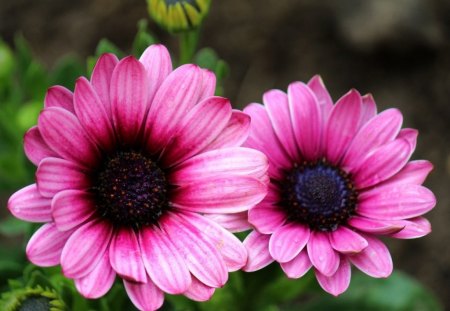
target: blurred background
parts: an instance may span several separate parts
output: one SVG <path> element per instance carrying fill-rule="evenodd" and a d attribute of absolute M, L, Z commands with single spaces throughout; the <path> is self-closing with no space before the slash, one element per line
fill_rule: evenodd
<path fill-rule="evenodd" d="M 404 127 L 418 128 L 420 132 L 418 145 L 413 159 L 429 159 L 436 167 L 425 184 L 437 195 L 438 206 L 427 216 L 433 226 L 433 232 L 425 238 L 407 241 L 389 240 L 395 267 L 412 275 L 438 296 L 448 311 L 450 308 L 450 195 L 450 0 L 351 0 L 329 1 L 300 0 L 239 0 L 213 1 L 210 15 L 205 21 L 199 47 L 211 46 L 229 65 L 229 75 L 224 82 L 224 95 L 232 100 L 233 105 L 240 108 L 248 103 L 260 101 L 264 91 L 273 88 L 285 89 L 290 82 L 296 80 L 306 81 L 316 74 L 320 74 L 335 101 L 352 87 L 364 94 L 369 92 L 373 94 L 380 110 L 390 107 L 399 107 L 405 116 Z M 137 21 L 148 17 L 145 0 L 90 0 L 70 1 L 48 0 L 1 0 L 0 5 L 0 37 L 9 45 L 17 44 L 17 33 L 21 33 L 28 43 L 33 56 L 38 59 L 43 69 L 54 70 L 61 58 L 70 54 L 83 63 L 87 56 L 94 55 L 98 41 L 104 37 L 126 52 L 130 51 L 137 29 Z M 9 167 L 0 171 L 5 176 L 0 176 L 0 218 L 7 216 L 6 202 L 9 195 L 18 187 L 28 184 L 32 176 Z M 176 51 L 178 47 L 175 40 L 150 21 L 148 26 L 170 50 Z M 0 240 L 4 247 L 12 246 L 15 241 L 3 236 Z M 25 120 L 22 129 L 12 129 L 19 138 L 29 125 Z M 76 66 L 70 67 L 72 76 L 77 74 Z M 19 155 L 21 146 L 12 147 Z M 0 149 L 0 162 L 6 156 Z M 73 81 L 66 81 L 73 88 Z"/>

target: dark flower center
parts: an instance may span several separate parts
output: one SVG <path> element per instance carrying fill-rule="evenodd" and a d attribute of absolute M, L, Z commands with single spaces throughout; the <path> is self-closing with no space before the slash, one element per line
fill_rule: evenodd
<path fill-rule="evenodd" d="M 354 213 L 357 200 L 357 193 L 352 183 L 351 176 L 340 169 L 327 163 L 325 159 L 314 162 L 305 162 L 299 165 L 295 165 L 293 169 L 287 173 L 284 182 L 280 185 L 283 193 L 281 205 L 285 210 L 289 221 L 297 222 L 307 224 L 312 230 L 323 231 L 333 231 L 337 229 L 339 225 L 344 224 Z"/>
<path fill-rule="evenodd" d="M 34 296 L 26 298 L 23 302 L 20 303 L 20 308 L 19 306 L 18 311 L 47 311 L 51 310 L 50 305 L 50 299 L 45 297 L 39 296 Z"/>
<path fill-rule="evenodd" d="M 145 226 L 156 224 L 162 214 L 170 208 L 167 192 L 168 192 L 168 184 L 163 170 L 159 168 L 155 162 L 141 153 L 133 151 L 119 151 L 115 155 L 108 158 L 95 176 L 93 191 L 96 198 L 96 204 L 97 210 L 101 217 L 105 218 L 111 222 L 115 227 L 131 227 L 136 229 Z"/>

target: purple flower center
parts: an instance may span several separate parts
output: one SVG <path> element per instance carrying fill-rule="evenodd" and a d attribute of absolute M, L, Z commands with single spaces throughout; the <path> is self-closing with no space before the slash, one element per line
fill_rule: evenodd
<path fill-rule="evenodd" d="M 162 214 L 170 208 L 168 197 L 168 184 L 163 170 L 159 168 L 154 161 L 139 152 L 131 151 L 119 151 L 114 156 L 107 158 L 104 165 L 98 170 L 95 179 L 94 187 L 92 189 L 96 198 L 96 206 L 100 216 L 108 220 L 116 227 L 131 227 L 137 229 L 141 227 L 156 224 Z"/>
<path fill-rule="evenodd" d="M 295 165 L 293 169 L 287 173 L 281 188 L 283 192 L 283 200 L 281 204 L 287 214 L 288 220 L 306 224 L 313 230 L 320 231 L 333 231 L 337 229 L 339 225 L 344 224 L 354 213 L 357 200 L 357 193 L 352 183 L 351 176 L 340 169 L 331 165 L 325 160 L 311 162 L 305 162 L 299 165 Z"/>

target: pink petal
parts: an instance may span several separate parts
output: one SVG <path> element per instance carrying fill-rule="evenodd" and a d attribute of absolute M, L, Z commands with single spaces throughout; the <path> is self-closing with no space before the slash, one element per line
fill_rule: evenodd
<path fill-rule="evenodd" d="M 164 166 L 173 166 L 181 162 L 198 153 L 213 141 L 225 127 L 231 115 L 232 110 L 230 103 L 227 99 L 219 97 L 211 97 L 206 99 L 191 109 L 183 121 L 184 125 L 177 129 L 177 133 L 171 139 L 163 153 L 162 160 Z"/>
<path fill-rule="evenodd" d="M 373 219 L 357 216 L 352 216 L 348 221 L 348 225 L 354 228 L 364 232 L 375 234 L 389 234 L 397 232 L 403 229 L 405 227 L 397 223 L 393 223 L 388 221 Z"/>
<path fill-rule="evenodd" d="M 327 160 L 334 164 L 338 162 L 345 153 L 349 145 L 357 132 L 360 119 L 362 102 L 360 94 L 355 90 L 351 90 L 339 100 L 333 108 L 327 124 L 325 138 Z"/>
<path fill-rule="evenodd" d="M 155 44 L 148 47 L 143 53 L 139 60 L 143 65 L 146 70 L 149 83 L 148 85 L 149 101 L 152 101 L 156 92 L 166 78 L 172 70 L 172 64 L 170 55 L 167 49 L 163 45 L 159 44 Z"/>
<path fill-rule="evenodd" d="M 36 179 L 39 191 L 43 196 L 51 198 L 58 192 L 69 189 L 87 189 L 90 185 L 90 180 L 86 173 L 80 166 L 73 162 L 59 158 L 48 157 L 42 160 L 40 163 L 36 173 Z"/>
<path fill-rule="evenodd" d="M 248 213 L 248 221 L 260 232 L 266 234 L 271 234 L 284 224 L 286 220 L 286 214 L 282 211 L 280 207 L 272 205 L 271 203 L 262 202 L 256 206 L 250 209 Z"/>
<path fill-rule="evenodd" d="M 246 272 L 253 272 L 261 269 L 265 267 L 274 261 L 269 252 L 269 242 L 271 235 L 267 235 L 261 234 L 255 230 L 246 237 L 243 243 L 247 250 L 248 254 L 248 260 L 246 266 L 242 270 Z"/>
<path fill-rule="evenodd" d="M 384 187 L 379 189 L 375 188 L 373 190 L 361 193 L 359 197 L 360 201 L 357 208 L 357 214 L 370 218 L 389 220 L 399 220 L 411 218 L 419 216 L 431 210 L 436 205 L 436 199 L 433 193 L 428 189 L 422 186 L 416 185 L 398 185 L 391 187 Z"/>
<path fill-rule="evenodd" d="M 221 177 L 211 178 L 191 183 L 180 187 L 173 190 L 172 195 L 172 202 L 177 206 L 186 210 L 204 213 L 235 213 L 245 211 L 260 202 L 266 194 L 266 185 L 255 178 L 243 176 L 234 176 L 230 177 Z"/>
<path fill-rule="evenodd" d="M 202 89 L 199 96 L 199 101 L 203 100 L 214 95 L 216 87 L 216 78 L 215 73 L 207 69 L 203 69 L 202 72 L 203 76 L 202 81 Z"/>
<path fill-rule="evenodd" d="M 141 282 L 145 282 L 147 278 L 145 268 L 142 259 L 142 255 L 137 236 L 133 229 L 124 228 L 116 231 L 114 236 L 111 241 L 111 244 L 109 248 L 109 256 L 112 268 L 123 278 L 132 281 Z"/>
<path fill-rule="evenodd" d="M 131 144 L 136 140 L 148 110 L 148 101 L 149 95 L 147 73 L 143 65 L 133 57 L 129 56 L 121 60 L 114 70 L 111 80 L 110 95 L 112 116 L 115 130 L 120 139 L 124 142 Z"/>
<path fill-rule="evenodd" d="M 419 238 L 431 233 L 431 226 L 430 222 L 426 219 L 422 217 L 417 217 L 412 219 L 400 221 L 404 225 L 404 229 L 398 232 L 391 235 L 391 237 L 401 239 L 412 239 Z"/>
<path fill-rule="evenodd" d="M 145 283 L 137 283 L 124 280 L 124 286 L 127 293 L 130 299 L 137 309 L 147 311 L 159 309 L 162 305 L 164 301 L 164 295 L 162 291 L 150 280 Z"/>
<path fill-rule="evenodd" d="M 174 213 L 165 218 L 162 224 L 163 228 L 167 232 L 174 244 L 182 255 L 191 273 L 204 284 L 211 287 L 222 287 L 226 282 L 228 278 L 228 272 L 224 260 L 219 252 L 208 240 L 203 232 L 182 218 L 177 217 Z"/>
<path fill-rule="evenodd" d="M 364 238 L 368 241 L 369 245 L 362 252 L 348 257 L 349 260 L 360 270 L 368 275 L 376 278 L 387 277 L 392 273 L 393 267 L 392 259 L 390 255 L 389 251 L 385 245 L 379 240 L 375 238 L 365 235 Z"/>
<path fill-rule="evenodd" d="M 329 237 L 331 246 L 337 251 L 344 254 L 351 254 L 358 253 L 367 247 L 368 243 L 363 237 L 354 231 L 347 228 L 341 225 L 338 229 L 330 233 Z"/>
<path fill-rule="evenodd" d="M 95 299 L 99 298 L 103 296 L 109 291 L 113 284 L 115 279 L 116 275 L 110 264 L 109 259 L 108 252 L 105 252 L 100 260 L 97 264 L 94 269 L 85 276 L 81 278 L 75 279 L 75 285 L 79 293 L 84 297 L 90 299 Z"/>
<path fill-rule="evenodd" d="M 241 146 L 245 142 L 248 137 L 250 130 L 250 117 L 246 114 L 237 110 L 233 110 L 230 118 L 226 126 L 222 131 L 218 137 L 203 150 L 203 152 L 220 148 L 235 147 Z"/>
<path fill-rule="evenodd" d="M 292 125 L 297 144 L 303 157 L 308 160 L 316 160 L 321 152 L 322 122 L 322 116 L 318 101 L 313 92 L 303 83 L 298 82 L 290 84 L 288 88 L 289 106 L 292 121 Z"/>
<path fill-rule="evenodd" d="M 433 164 L 428 161 L 424 160 L 416 160 L 408 163 L 396 174 L 389 179 L 376 186 L 379 187 L 384 187 L 386 186 L 391 187 L 395 185 L 405 184 L 409 184 L 420 185 L 424 182 L 428 175 L 433 169 Z"/>
<path fill-rule="evenodd" d="M 74 113 L 73 99 L 73 95 L 71 91 L 66 88 L 62 86 L 57 85 L 49 88 L 45 96 L 44 103 L 45 108 L 55 107 L 59 107 L 71 112 Z"/>
<path fill-rule="evenodd" d="M 176 248 L 167 234 L 156 227 L 151 228 L 149 227 L 141 230 L 139 236 L 139 243 L 141 247 L 144 265 L 151 279 L 156 285 L 159 288 L 165 292 L 172 294 L 181 294 L 187 290 L 191 283 L 191 276 L 185 262 L 185 258 L 183 258 L 180 251 Z"/>
<path fill-rule="evenodd" d="M 61 264 L 64 275 L 69 278 L 80 278 L 89 274 L 96 266 L 101 259 L 109 244 L 112 234 L 112 227 L 107 223 L 95 220 L 85 224 L 76 230 L 71 236 L 64 247 L 61 256 Z"/>
<path fill-rule="evenodd" d="M 359 168 L 359 167 L 366 157 L 376 148 L 395 139 L 400 130 L 403 119 L 402 114 L 396 109 L 389 109 L 374 117 L 363 126 L 356 135 L 350 145 L 341 163 L 342 166 L 347 167 L 347 171 L 353 171 Z"/>
<path fill-rule="evenodd" d="M 398 172 L 402 168 L 404 167 L 411 155 L 412 151 L 408 141 L 401 139 L 397 139 L 380 147 L 367 157 L 361 164 L 359 168 L 354 174 L 354 180 L 355 184 L 358 189 L 366 188 L 377 184 L 389 178 Z"/>
<path fill-rule="evenodd" d="M 190 286 L 187 291 L 182 294 L 192 300 L 201 302 L 209 300 L 212 296 L 214 294 L 215 288 L 208 286 L 204 284 L 194 277 L 192 277 L 192 282 Z"/>
<path fill-rule="evenodd" d="M 324 125 L 328 119 L 330 114 L 333 107 L 333 102 L 331 97 L 323 82 L 322 78 L 318 74 L 309 81 L 307 85 L 312 91 L 315 95 L 318 101 L 319 105 L 321 109 L 321 113 L 323 120 Z"/>
<path fill-rule="evenodd" d="M 367 94 L 363 96 L 362 96 L 361 117 L 360 123 L 360 127 L 361 127 L 365 124 L 371 119 L 377 115 L 377 107 L 374 99 L 372 95 L 371 94 Z"/>
<path fill-rule="evenodd" d="M 64 190 L 55 195 L 52 202 L 52 215 L 58 230 L 64 231 L 72 229 L 88 220 L 96 211 L 95 200 L 92 194 L 88 192 L 80 190 Z"/>
<path fill-rule="evenodd" d="M 119 61 L 117 57 L 113 54 L 107 53 L 100 56 L 93 70 L 91 78 L 91 84 L 104 106 L 108 116 L 111 120 L 111 113 L 110 90 L 110 85 L 111 79 L 113 72 Z"/>
<path fill-rule="evenodd" d="M 310 260 L 306 249 L 303 249 L 295 258 L 288 262 L 281 263 L 281 267 L 285 273 L 288 277 L 293 279 L 297 279 L 303 276 L 309 271 L 312 266 L 312 264 Z"/>
<path fill-rule="evenodd" d="M 205 214 L 204 217 L 206 217 L 217 223 L 225 229 L 233 233 L 247 231 L 252 227 L 247 220 L 247 211 L 238 213 L 230 214 Z"/>
<path fill-rule="evenodd" d="M 47 108 L 40 114 L 38 122 L 39 130 L 46 143 L 58 154 L 65 159 L 70 160 L 88 167 L 94 167 L 100 156 L 97 147 L 93 144 L 77 119 L 73 114 L 61 108 Z"/>
<path fill-rule="evenodd" d="M 41 195 L 37 188 L 36 184 L 32 184 L 21 189 L 16 192 L 9 198 L 7 206 L 9 210 L 16 218 L 27 221 L 32 222 L 47 222 L 52 220 L 51 209 L 51 199 L 46 198 Z"/>
<path fill-rule="evenodd" d="M 418 131 L 415 129 L 405 128 L 401 130 L 397 138 L 398 139 L 404 139 L 408 141 L 411 147 L 411 150 L 414 151 L 416 147 L 417 143 Z"/>
<path fill-rule="evenodd" d="M 111 151 L 114 147 L 115 141 L 114 131 L 107 111 L 99 96 L 98 96 L 88 80 L 82 77 L 76 81 L 74 96 L 74 105 L 76 114 L 81 124 L 89 135 L 97 144 L 107 151 Z"/>
<path fill-rule="evenodd" d="M 230 147 L 232 148 L 220 149 L 206 152 L 195 156 L 183 162 L 174 169 L 169 176 L 169 181 L 173 184 L 182 185 L 193 182 L 219 176 L 235 175 L 248 176 L 256 178 L 261 178 L 265 175 L 268 168 L 268 161 L 264 154 L 256 150 L 242 147 Z"/>
<path fill-rule="evenodd" d="M 263 101 L 275 133 L 282 146 L 288 155 L 293 159 L 298 158 L 298 152 L 291 119 L 290 112 L 289 103 L 287 94 L 279 90 L 270 90 L 263 95 Z"/>
<path fill-rule="evenodd" d="M 343 257 L 341 257 L 339 268 L 337 269 L 336 273 L 331 276 L 327 276 L 321 273 L 317 270 L 315 271 L 316 277 L 321 287 L 327 292 L 335 296 L 339 295 L 346 291 L 349 286 L 351 277 L 351 267 L 349 261 Z"/>
<path fill-rule="evenodd" d="M 269 246 L 269 251 L 273 259 L 279 262 L 288 262 L 292 260 L 303 250 L 309 239 L 310 235 L 310 229 L 306 226 L 295 223 L 288 223 L 277 229 L 272 235 L 270 239 Z"/>
<path fill-rule="evenodd" d="M 340 263 L 338 252 L 337 254 L 331 246 L 328 235 L 330 234 L 322 232 L 312 231 L 310 235 L 310 238 L 307 244 L 307 249 L 309 257 L 314 267 L 318 270 L 323 274 L 327 276 L 331 276 L 335 273 L 339 266 L 339 261 Z"/>
<path fill-rule="evenodd" d="M 28 130 L 24 136 L 24 150 L 27 157 L 31 162 L 37 166 L 41 160 L 47 157 L 53 157 L 58 155 L 45 143 L 42 137 L 37 126 L 34 126 Z"/>
<path fill-rule="evenodd" d="M 26 248 L 26 253 L 28 258 L 33 264 L 44 267 L 57 266 L 60 262 L 61 253 L 66 242 L 73 232 L 71 231 L 62 232 L 58 231 L 54 223 L 47 223 L 38 229 L 33 235 L 29 241 Z"/>
<path fill-rule="evenodd" d="M 175 70 L 165 79 L 156 93 L 148 114 L 147 120 L 145 126 L 146 140 L 151 142 L 150 147 L 152 152 L 158 151 L 165 147 L 169 140 L 179 127 L 182 121 L 191 108 L 197 103 L 199 98 L 202 80 L 202 70 L 195 65 L 182 65 Z"/>

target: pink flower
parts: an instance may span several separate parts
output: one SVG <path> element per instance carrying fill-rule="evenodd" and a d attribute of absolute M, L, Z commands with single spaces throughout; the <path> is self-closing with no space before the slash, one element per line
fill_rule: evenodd
<path fill-rule="evenodd" d="M 245 145 L 263 151 L 269 158 L 269 175 L 271 180 L 267 197 L 259 204 L 249 210 L 249 222 L 256 228 L 244 241 L 249 253 L 249 259 L 244 271 L 256 271 L 276 260 L 289 278 L 301 278 L 312 266 L 319 283 L 324 290 L 337 296 L 348 288 L 351 275 L 350 263 L 372 277 L 389 277 L 393 268 L 392 259 L 386 246 L 378 239 L 379 234 L 401 239 L 418 238 L 432 231 L 429 222 L 420 216 L 435 207 L 435 197 L 431 191 L 421 185 L 432 168 L 432 163 L 422 160 L 407 162 L 416 146 L 417 131 L 412 129 L 401 129 L 402 115 L 397 109 L 389 109 L 378 114 L 372 95 L 361 96 L 356 90 L 351 90 L 334 105 L 320 77 L 316 76 L 307 84 L 296 82 L 289 85 L 287 94 L 278 90 L 267 91 L 263 98 L 264 106 L 252 103 L 244 111 L 252 117 L 251 133 Z"/>
<path fill-rule="evenodd" d="M 233 110 L 227 99 L 213 96 L 215 88 L 215 75 L 194 65 L 185 65 L 173 70 L 168 50 L 160 45 L 152 45 L 144 52 L 139 61 L 129 56 L 119 61 L 114 55 L 105 54 L 98 60 L 90 81 L 83 77 L 77 80 L 74 93 L 60 86 L 50 88 L 45 99 L 45 107 L 39 117 L 38 124 L 25 134 L 25 151 L 29 159 L 37 166 L 36 183 L 19 190 L 9 199 L 8 208 L 14 216 L 27 221 L 46 223 L 33 235 L 26 248 L 29 260 L 39 266 L 61 265 L 65 276 L 74 279 L 78 291 L 87 298 L 99 298 L 109 290 L 117 274 L 122 278 L 129 297 L 140 310 L 155 310 L 163 304 L 163 293 L 181 294 L 198 301 L 208 300 L 216 288 L 223 286 L 228 279 L 228 272 L 240 269 L 247 261 L 246 249 L 236 237 L 203 214 L 236 224 L 234 214 L 243 212 L 261 201 L 266 192 L 268 162 L 263 153 L 239 146 L 247 139 L 250 120 L 246 114 Z"/>

